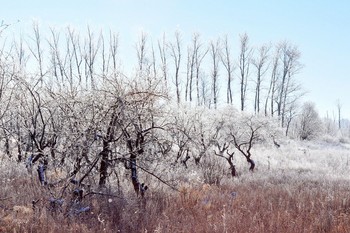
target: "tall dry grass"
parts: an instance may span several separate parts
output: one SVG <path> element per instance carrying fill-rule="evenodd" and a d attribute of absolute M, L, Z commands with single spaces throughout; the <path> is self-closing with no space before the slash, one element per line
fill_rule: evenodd
<path fill-rule="evenodd" d="M 291 178 L 285 179 L 276 179 L 272 178 L 269 180 L 261 181 L 239 182 L 231 185 L 219 186 L 206 186 L 185 189 L 185 194 L 173 199 L 171 203 L 162 214 L 158 228 L 160 232 L 350 232 L 350 210 L 349 183 L 341 181 L 333 183 Z"/>
<path fill-rule="evenodd" d="M 0 232 L 145 232 L 294 232 L 350 232 L 350 187 L 348 181 L 341 181 L 313 180 L 302 174 L 297 175 L 293 173 L 284 172 L 281 176 L 272 176 L 262 179 L 255 179 L 243 177 L 219 186 L 206 184 L 202 185 L 182 184 L 180 192 L 151 190 L 144 201 L 135 197 L 133 193 L 126 194 L 124 199 L 96 196 L 86 197 L 84 203 L 92 207 L 90 212 L 74 215 L 68 215 L 66 210 L 51 211 L 48 207 L 48 201 L 39 189 L 43 189 L 35 181 L 22 179 L 14 179 L 12 184 L 3 182 L 0 194 L 2 198 L 0 210 L 1 217 L 0 226 Z M 35 195 L 41 195 L 40 203 L 34 210 L 31 205 L 32 197 L 39 197 Z"/>
<path fill-rule="evenodd" d="M 135 196 L 129 183 L 123 184 L 124 191 L 116 194 L 113 189 L 102 190 L 106 193 L 111 192 L 119 197 L 104 195 L 87 195 L 80 204 L 82 207 L 89 206 L 91 211 L 78 214 L 72 211 L 70 195 L 73 188 L 68 187 L 63 206 L 52 211 L 48 198 L 60 192 L 61 187 L 49 189 L 40 185 L 35 173 L 29 175 L 23 165 L 13 166 L 13 162 L 2 160 L 0 166 L 0 232 L 35 232 L 39 233 L 60 232 L 195 232 L 240 232 L 245 233 L 254 232 L 294 232 L 350 232 L 350 185 L 346 161 L 349 150 L 324 150 L 308 146 L 306 151 L 292 150 L 294 144 L 282 150 L 276 151 L 260 149 L 260 154 L 255 157 L 259 168 L 252 174 L 240 169 L 240 176 L 233 179 L 229 176 L 223 177 L 222 168 L 218 169 L 219 175 L 211 170 L 197 179 L 180 179 L 177 186 L 179 191 L 168 189 L 162 185 L 152 184 L 144 200 Z M 221 181 L 219 182 L 210 182 L 212 176 Z M 39 200 L 33 209 L 32 200 Z"/>

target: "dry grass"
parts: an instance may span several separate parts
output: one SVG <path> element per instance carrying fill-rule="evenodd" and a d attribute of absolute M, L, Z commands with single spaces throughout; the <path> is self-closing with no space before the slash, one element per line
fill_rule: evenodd
<path fill-rule="evenodd" d="M 156 190 L 148 193 L 145 203 L 135 197 L 132 193 L 128 194 L 129 198 L 121 199 L 93 196 L 86 198 L 83 203 L 92 207 L 90 212 L 77 215 L 67 215 L 67 210 L 50 211 L 44 196 L 45 191 L 35 181 L 29 180 L 15 179 L 12 184 L 7 183 L 0 193 L 2 198 L 0 212 L 1 216 L 0 227 L 0 232 L 145 232 L 294 232 L 350 232 L 350 187 L 348 181 L 342 181 L 312 180 L 302 174 L 297 175 L 291 171 L 274 176 L 259 178 L 256 173 L 252 177 L 244 176 L 221 186 L 211 185 L 198 185 L 182 184 L 180 192 L 160 191 Z M 36 197 L 41 194 L 41 204 L 33 210 L 30 203 L 33 197 Z"/>
<path fill-rule="evenodd" d="M 159 232 L 350 232 L 350 200 L 348 183 L 341 182 L 330 184 L 304 180 L 271 180 L 265 182 L 257 181 L 238 183 L 234 185 L 217 187 L 213 185 L 187 189 L 186 194 L 173 200 L 171 205 L 163 212 L 159 222 Z"/>
<path fill-rule="evenodd" d="M 153 184 L 147 194 L 145 200 L 141 200 L 135 196 L 128 182 L 123 184 L 124 193 L 119 193 L 120 198 L 97 195 L 89 195 L 79 204 L 83 207 L 88 205 L 92 211 L 79 214 L 72 213 L 70 202 L 70 194 L 73 189 L 68 187 L 64 205 L 53 212 L 50 208 L 48 198 L 54 196 L 62 189 L 48 189 L 39 185 L 36 174 L 30 176 L 22 165 L 16 166 L 9 166 L 15 164 L 4 161 L 0 162 L 0 232 L 34 232 L 38 233 L 65 232 L 206 232 L 240 232 L 244 233 L 253 232 L 286 232 L 350 232 L 350 182 L 348 178 L 348 168 L 346 163 L 342 163 L 348 155 L 349 150 L 335 151 L 325 151 L 310 149 L 307 154 L 286 148 L 285 151 L 277 151 L 267 150 L 271 158 L 266 161 L 267 155 L 262 153 L 256 159 L 260 166 L 254 174 L 241 170 L 238 178 L 233 179 L 229 177 L 221 178 L 220 185 L 214 185 L 204 184 L 205 176 L 194 179 L 185 179 L 178 185 L 180 192 L 167 189 L 162 185 Z M 34 209 L 32 207 L 32 200 L 39 200 Z M 332 152 L 332 157 L 327 155 Z"/>

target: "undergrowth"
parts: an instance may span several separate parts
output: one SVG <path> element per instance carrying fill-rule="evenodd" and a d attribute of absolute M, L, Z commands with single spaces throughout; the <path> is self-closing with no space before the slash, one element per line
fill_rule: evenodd
<path fill-rule="evenodd" d="M 344 180 L 312 179 L 304 173 L 295 173 L 295 171 L 286 171 L 276 174 L 259 178 L 258 173 L 252 174 L 229 180 L 220 185 L 182 182 L 179 186 L 179 191 L 170 190 L 154 189 L 149 192 L 144 199 L 138 198 L 131 192 L 118 197 L 105 195 L 89 195 L 82 200 L 81 205 L 90 207 L 90 211 L 79 213 L 71 213 L 69 204 L 65 204 L 56 209 L 51 209 L 48 198 L 50 191 L 43 187 L 31 176 L 24 176 L 25 172 L 20 173 L 20 178 L 15 176 L 16 171 L 2 172 L 0 215 L 1 213 L 0 232 L 149 232 L 350 232 L 350 211 L 349 182 Z M 33 207 L 32 200 L 39 199 Z"/>
<path fill-rule="evenodd" d="M 138 197 L 132 190 L 132 182 L 122 182 L 119 191 L 112 186 L 101 190 L 96 189 L 92 193 L 84 189 L 84 198 L 77 203 L 74 198 L 74 185 L 64 182 L 52 187 L 40 185 L 35 169 L 30 175 L 23 164 L 13 166 L 16 162 L 2 159 L 0 163 L 0 232 L 32 232 L 39 233 L 80 232 L 84 233 L 93 232 L 237 232 L 247 233 L 252 232 L 316 232 L 350 232 L 350 183 L 348 177 L 348 148 L 325 149 L 314 145 L 302 144 L 297 147 L 293 144 L 282 149 L 274 150 L 266 148 L 260 148 L 255 157 L 259 168 L 253 173 L 243 170 L 245 163 L 239 163 L 239 177 L 231 178 L 224 164 L 213 161 L 206 163 L 192 171 L 181 170 L 181 174 L 174 178 L 177 182 L 173 189 L 146 177 L 150 187 L 144 198 Z M 62 205 L 52 206 L 51 198 L 63 199 Z M 49 175 L 58 179 L 61 174 L 57 172 Z M 169 169 L 169 174 L 175 171 Z"/>

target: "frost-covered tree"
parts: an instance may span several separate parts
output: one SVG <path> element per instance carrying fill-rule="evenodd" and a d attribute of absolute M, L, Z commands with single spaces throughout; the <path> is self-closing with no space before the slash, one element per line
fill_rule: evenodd
<path fill-rule="evenodd" d="M 212 67 L 211 71 L 212 89 L 212 97 L 215 110 L 217 107 L 219 95 L 219 66 L 220 58 L 219 60 L 220 50 L 220 41 L 218 38 L 216 42 L 212 41 L 211 41 L 210 45 L 210 49 L 209 49 L 211 57 Z"/>
<path fill-rule="evenodd" d="M 266 73 L 269 67 L 268 68 L 269 62 L 269 54 L 270 46 L 268 45 L 262 45 L 258 50 L 258 55 L 252 59 L 252 64 L 256 69 L 255 91 L 254 104 L 254 112 L 259 114 L 260 110 L 261 98 L 262 85 L 264 76 Z"/>
<path fill-rule="evenodd" d="M 300 139 L 305 140 L 309 140 L 314 138 L 318 136 L 322 130 L 322 123 L 320 119 L 314 103 L 310 102 L 307 102 L 303 104 L 300 116 L 299 117 L 299 122 L 298 127 L 299 131 L 298 132 Z"/>
<path fill-rule="evenodd" d="M 175 41 L 170 43 L 169 42 L 170 54 L 173 60 L 174 64 L 175 71 L 174 76 L 175 87 L 176 91 L 176 95 L 177 103 L 179 104 L 181 99 L 180 96 L 180 91 L 181 87 L 180 86 L 181 82 L 180 77 L 180 68 L 182 56 L 181 41 L 181 33 L 178 31 L 176 31 L 175 34 Z M 187 98 L 187 93 L 186 96 Z"/>
<path fill-rule="evenodd" d="M 236 167 L 233 156 L 236 154 L 241 154 L 249 164 L 249 170 L 254 171 L 255 165 L 251 151 L 255 144 L 264 142 L 271 143 L 275 138 L 281 136 L 277 126 L 273 120 L 257 115 L 253 115 L 243 112 L 239 112 L 231 106 L 220 110 L 206 119 L 207 121 L 213 118 L 214 120 L 209 121 L 212 128 L 211 131 L 213 135 L 212 138 L 212 147 L 215 151 L 215 155 L 224 159 L 229 165 L 232 177 L 236 175 Z"/>
<path fill-rule="evenodd" d="M 233 89 L 232 85 L 233 79 L 233 73 L 235 69 L 235 66 L 234 66 L 230 48 L 227 35 L 225 36 L 223 44 L 223 50 L 220 57 L 223 65 L 226 71 L 227 79 L 226 99 L 226 102 L 230 104 L 234 103 L 233 102 Z"/>
<path fill-rule="evenodd" d="M 215 126 L 216 132 L 215 138 L 213 138 L 213 142 L 214 150 L 215 155 L 223 159 L 228 163 L 230 171 L 231 176 L 234 177 L 237 175 L 236 166 L 234 158 L 235 153 L 233 141 L 230 134 L 230 127 L 234 121 L 236 121 L 239 117 L 238 111 L 231 106 L 220 110 L 216 117 L 215 122 L 210 123 Z"/>
<path fill-rule="evenodd" d="M 240 36 L 240 50 L 238 62 L 240 64 L 238 65 L 239 71 L 240 93 L 240 105 L 241 111 L 244 111 L 246 106 L 247 91 L 248 85 L 248 77 L 250 74 L 250 68 L 252 53 L 252 49 L 249 44 L 249 38 L 247 34 L 246 33 Z"/>
<path fill-rule="evenodd" d="M 288 112 L 289 107 L 293 104 L 303 95 L 300 84 L 296 81 L 295 76 L 300 70 L 302 66 L 300 62 L 300 58 L 301 54 L 297 47 L 292 45 L 288 42 L 284 42 L 279 45 L 280 54 L 281 68 L 280 75 L 278 79 L 278 92 L 275 100 L 277 104 L 277 113 L 281 122 L 281 126 L 285 128 L 286 122 L 286 116 Z"/>

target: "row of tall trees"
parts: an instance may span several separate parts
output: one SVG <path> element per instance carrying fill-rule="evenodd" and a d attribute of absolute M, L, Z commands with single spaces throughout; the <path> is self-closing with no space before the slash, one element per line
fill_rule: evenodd
<path fill-rule="evenodd" d="M 69 85 L 72 92 L 76 87 L 77 83 L 85 88 L 97 89 L 99 84 L 98 80 L 104 80 L 106 76 L 122 74 L 128 76 L 138 75 L 149 79 L 162 78 L 158 80 L 169 93 L 173 93 L 177 102 L 191 102 L 199 106 L 203 105 L 214 108 L 223 103 L 233 104 L 243 111 L 247 110 L 272 116 L 278 116 L 282 126 L 287 127 L 294 116 L 297 102 L 303 92 L 297 77 L 298 73 L 302 67 L 300 60 L 300 53 L 297 47 L 286 41 L 273 44 L 269 43 L 258 46 L 252 46 L 248 34 L 240 35 L 238 48 L 234 49 L 228 36 L 207 42 L 197 33 L 193 34 L 191 41 L 186 45 L 183 40 L 181 32 L 177 31 L 169 38 L 164 34 L 162 38 L 157 41 L 157 47 L 153 44 L 151 39 L 146 33 L 141 33 L 134 47 L 136 56 L 131 56 L 125 60 L 129 61 L 131 57 L 136 57 L 137 61 L 132 70 L 122 70 L 123 60 L 119 53 L 119 35 L 111 32 L 107 36 L 102 33 L 96 34 L 88 28 L 84 36 L 69 28 L 62 32 L 51 29 L 43 34 L 35 23 L 32 35 L 19 37 L 7 43 L 23 70 L 30 68 L 31 72 L 36 72 L 35 82 L 39 84 L 53 82 L 52 75 L 56 80 L 56 85 Z M 96 73 L 100 73 L 101 78 L 96 77 Z"/>
<path fill-rule="evenodd" d="M 191 102 L 199 106 L 204 105 L 211 108 L 216 108 L 221 103 L 233 104 L 243 111 L 247 110 L 267 116 L 277 116 L 280 120 L 281 126 L 288 128 L 292 119 L 295 117 L 298 101 L 304 93 L 297 78 L 298 73 L 302 67 L 300 60 L 300 53 L 297 47 L 286 41 L 273 44 L 269 43 L 258 46 L 251 46 L 247 33 L 240 36 L 239 45 L 237 50 L 232 49 L 228 36 L 205 42 L 199 34 L 194 34 L 190 43 L 185 47 L 180 31 L 176 31 L 173 41 L 164 35 L 158 43 L 159 60 L 156 55 L 152 44 L 147 44 L 147 36 L 142 34 L 136 48 L 138 56 L 139 64 L 148 63 L 148 65 L 140 65 L 138 69 L 148 69 L 148 73 L 157 74 L 159 69 L 167 89 L 175 93 L 177 102 Z M 147 46 L 152 48 L 150 53 Z"/>

